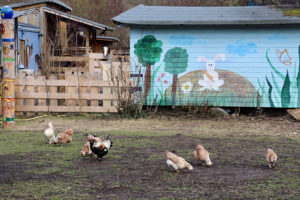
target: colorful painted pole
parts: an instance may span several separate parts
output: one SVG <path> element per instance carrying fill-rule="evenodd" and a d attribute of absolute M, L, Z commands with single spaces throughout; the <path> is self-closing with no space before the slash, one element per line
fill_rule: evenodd
<path fill-rule="evenodd" d="M 3 112 L 4 128 L 14 127 L 15 109 L 15 52 L 14 25 L 13 16 L 13 12 L 12 7 L 6 6 L 1 9 L 2 25 L 2 36 L 3 58 L 3 65 L 2 100 L 2 108 Z"/>

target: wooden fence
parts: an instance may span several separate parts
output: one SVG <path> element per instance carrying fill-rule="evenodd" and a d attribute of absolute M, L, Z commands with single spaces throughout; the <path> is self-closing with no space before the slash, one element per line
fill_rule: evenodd
<path fill-rule="evenodd" d="M 16 115 L 22 115 L 25 111 L 26 113 L 45 112 L 117 112 L 116 106 L 117 104 L 117 96 L 115 93 L 116 85 L 115 81 L 112 81 L 112 74 L 126 80 L 117 86 L 120 87 L 128 87 L 131 85 L 123 83 L 130 83 L 130 75 L 129 62 L 118 62 L 104 61 L 96 54 L 90 54 L 89 69 L 87 70 L 78 70 L 78 68 L 67 70 L 62 74 L 58 75 L 49 75 L 47 80 L 46 76 L 28 75 L 24 73 L 20 73 L 16 78 L 15 86 L 16 108 Z"/>

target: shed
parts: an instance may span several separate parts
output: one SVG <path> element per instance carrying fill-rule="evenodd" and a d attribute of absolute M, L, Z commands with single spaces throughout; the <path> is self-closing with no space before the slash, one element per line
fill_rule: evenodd
<path fill-rule="evenodd" d="M 117 40 L 104 41 L 97 38 L 97 30 L 100 37 L 107 31 L 113 31 L 112 27 L 67 13 L 73 9 L 61 1 L 57 0 L 4 0 L 0 2 L 0 9 L 7 5 L 13 8 L 16 27 L 17 28 L 16 41 L 18 48 L 16 61 L 17 69 L 29 73 L 53 70 L 54 71 L 61 67 L 68 69 L 75 66 L 84 67 L 87 71 L 89 62 L 89 53 L 99 53 L 99 55 L 104 53 L 103 46 L 111 47 L 111 44 Z M 1 40 L 0 47 L 1 49 Z"/>
<path fill-rule="evenodd" d="M 113 21 L 121 26 L 130 27 L 131 76 L 135 79 L 140 76 L 143 80 L 141 86 L 143 90 L 143 94 L 148 105 L 204 105 L 234 107 L 261 107 L 300 108 L 300 67 L 299 63 L 300 53 L 300 9 L 294 7 L 262 6 L 240 7 L 179 7 L 149 6 L 139 5 L 113 18 Z"/>

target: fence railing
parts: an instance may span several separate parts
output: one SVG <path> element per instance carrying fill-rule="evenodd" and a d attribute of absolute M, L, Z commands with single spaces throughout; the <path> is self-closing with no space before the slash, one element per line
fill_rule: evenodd
<path fill-rule="evenodd" d="M 28 75 L 24 73 L 20 73 L 16 78 L 15 85 L 15 90 L 16 106 L 15 111 L 17 115 L 22 114 L 25 112 L 117 112 L 117 96 L 114 92 L 115 87 L 129 87 L 129 85 L 124 83 L 130 83 L 130 75 L 129 62 L 113 62 L 101 61 L 102 56 L 99 57 L 95 54 L 91 54 L 89 62 L 89 69 L 85 71 L 80 71 L 76 70 L 76 67 L 66 71 L 62 74 L 58 75 L 48 75 L 48 79 L 46 76 Z M 112 72 L 114 74 L 121 74 L 118 76 L 129 80 L 120 82 L 116 85 L 114 81 L 112 81 L 111 76 Z"/>

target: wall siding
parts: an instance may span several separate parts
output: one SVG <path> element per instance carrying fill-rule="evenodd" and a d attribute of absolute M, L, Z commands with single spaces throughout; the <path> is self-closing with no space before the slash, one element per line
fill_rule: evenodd
<path fill-rule="evenodd" d="M 155 63 L 151 65 L 151 82 L 149 91 L 146 98 L 147 105 L 201 105 L 208 104 L 214 106 L 255 107 L 272 107 L 293 108 L 300 107 L 300 101 L 298 97 L 300 86 L 296 83 L 300 81 L 299 65 L 300 28 L 282 25 L 275 27 L 249 27 L 245 26 L 221 28 L 210 27 L 206 28 L 192 27 L 171 27 L 159 28 L 131 27 L 130 39 L 131 71 L 131 77 L 138 77 L 139 69 L 141 69 L 144 78 L 145 76 L 147 61 L 153 59 Z M 156 40 L 156 57 L 149 49 L 153 48 L 153 44 L 140 43 L 146 37 L 153 36 Z M 143 82 L 140 86 L 145 90 L 146 86 Z M 140 44 L 147 45 L 143 49 Z M 158 53 L 160 47 L 162 52 Z"/>
<path fill-rule="evenodd" d="M 27 58 L 29 59 L 28 62 L 28 69 L 30 69 L 34 71 L 32 72 L 37 72 L 38 70 L 38 64 L 41 52 L 41 44 L 40 39 L 39 32 L 38 32 L 34 30 L 28 30 L 20 28 L 19 27 L 18 34 L 18 53 L 20 56 L 20 40 L 25 40 L 25 47 L 28 55 Z M 20 66 L 20 57 L 18 60 L 18 68 L 23 69 L 24 67 L 25 66 Z"/>

